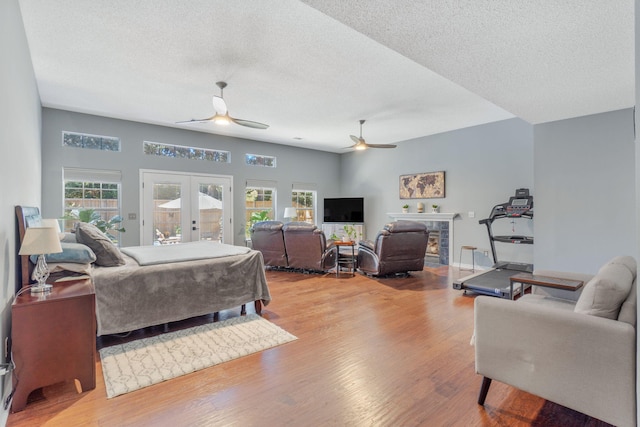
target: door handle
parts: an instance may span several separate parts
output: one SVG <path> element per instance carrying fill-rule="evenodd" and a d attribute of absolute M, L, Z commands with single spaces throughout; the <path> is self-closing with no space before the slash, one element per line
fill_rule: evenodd
<path fill-rule="evenodd" d="M 198 230 L 198 227 L 193 226 L 192 229 L 193 231 Z"/>

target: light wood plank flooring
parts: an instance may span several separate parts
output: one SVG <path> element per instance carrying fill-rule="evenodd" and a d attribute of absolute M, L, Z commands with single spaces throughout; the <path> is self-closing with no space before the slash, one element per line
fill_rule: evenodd
<path fill-rule="evenodd" d="M 474 353 L 470 341 L 473 325 L 473 297 L 452 289 L 451 281 L 461 275 L 454 267 L 440 267 L 414 273 L 408 278 L 378 279 L 345 275 L 337 280 L 334 274 L 308 274 L 268 271 L 267 276 L 273 300 L 263 311 L 263 316 L 298 337 L 297 341 L 108 400 L 106 396 L 100 363 L 97 361 L 97 388 L 77 395 L 73 382 L 50 386 L 33 393 L 25 411 L 9 415 L 8 426 L 73 426 L 88 425 L 113 426 L 496 426 L 602 426 L 606 424 L 497 382 L 492 385 L 484 408 L 475 403 L 482 378 L 474 373 Z M 212 320 L 211 315 L 170 325 L 172 330 Z M 136 332 L 130 339 L 162 333 L 161 326 Z M 221 319 L 239 315 L 238 309 L 222 312 Z M 108 345 L 122 339 L 100 338 L 98 345 Z"/>

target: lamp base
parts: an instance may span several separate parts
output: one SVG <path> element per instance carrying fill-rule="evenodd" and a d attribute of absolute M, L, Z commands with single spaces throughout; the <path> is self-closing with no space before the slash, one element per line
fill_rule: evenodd
<path fill-rule="evenodd" d="M 41 294 L 51 292 L 51 291 L 53 287 L 51 284 L 45 284 L 47 283 L 43 284 L 38 284 L 34 285 L 30 288 L 31 294 Z"/>

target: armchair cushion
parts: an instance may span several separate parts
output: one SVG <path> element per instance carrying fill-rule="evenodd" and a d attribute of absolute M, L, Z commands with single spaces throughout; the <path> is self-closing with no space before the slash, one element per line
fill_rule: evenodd
<path fill-rule="evenodd" d="M 634 278 L 633 275 L 627 266 L 621 263 L 615 263 L 611 262 L 603 266 L 599 271 L 585 286 L 575 306 L 575 312 L 602 317 L 610 319 L 617 319 L 622 305 L 627 298 L 631 289 Z"/>
<path fill-rule="evenodd" d="M 362 248 L 369 249 L 367 250 L 373 251 L 375 250 L 375 246 L 373 242 L 368 240 L 361 240 L 358 244 L 359 247 Z"/>

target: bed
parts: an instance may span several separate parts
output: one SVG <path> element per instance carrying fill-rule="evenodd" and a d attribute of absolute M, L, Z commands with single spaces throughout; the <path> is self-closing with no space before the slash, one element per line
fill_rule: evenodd
<path fill-rule="evenodd" d="M 122 260 L 112 266 L 96 265 L 98 261 L 83 265 L 78 271 L 64 270 L 68 264 L 47 261 L 53 268 L 69 275 L 87 273 L 91 276 L 95 287 L 96 305 L 97 335 L 115 334 L 217 312 L 241 306 L 243 314 L 245 304 L 253 302 L 257 313 L 271 300 L 260 252 L 247 248 L 233 246 L 215 242 L 195 242 L 188 244 L 126 248 L 117 251 Z M 20 243 L 27 227 L 39 225 L 40 219 L 39 208 L 16 206 Z M 20 256 L 21 286 L 28 285 L 33 264 L 28 256 Z M 81 245 L 87 241 L 81 239 L 82 234 L 76 232 Z M 100 257 L 100 248 L 96 248 L 89 246 Z M 156 256 L 157 248 L 166 252 Z M 167 248 L 174 248 L 167 252 Z"/>

